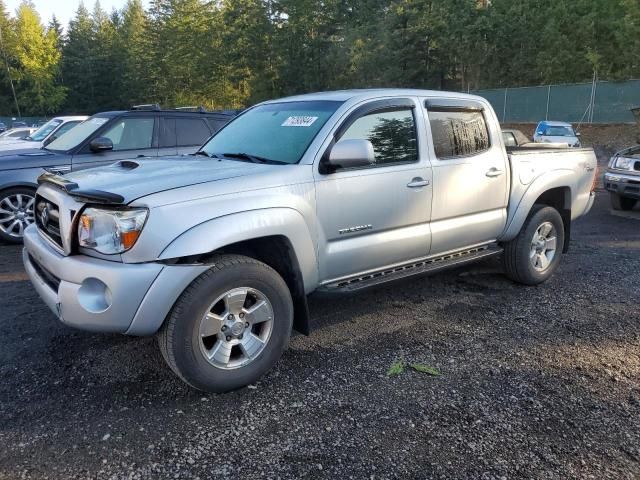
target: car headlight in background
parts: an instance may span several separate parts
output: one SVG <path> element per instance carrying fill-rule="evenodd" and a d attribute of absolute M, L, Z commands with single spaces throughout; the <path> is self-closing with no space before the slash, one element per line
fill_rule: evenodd
<path fill-rule="evenodd" d="M 612 162 L 612 167 L 618 169 L 627 170 L 631 169 L 632 161 L 632 159 L 623 157 L 615 157 Z"/>
<path fill-rule="evenodd" d="M 80 247 L 88 248 L 104 254 L 115 254 L 122 253 L 133 247 L 140 235 L 148 214 L 148 210 L 143 208 L 122 210 L 113 210 L 97 208 L 88 208 L 83 211 L 78 224 L 78 240 Z"/>

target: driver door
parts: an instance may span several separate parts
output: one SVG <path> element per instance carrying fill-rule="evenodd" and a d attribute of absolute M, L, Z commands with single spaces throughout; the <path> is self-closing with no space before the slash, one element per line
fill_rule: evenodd
<path fill-rule="evenodd" d="M 370 166 L 323 173 L 321 164 L 316 172 L 317 216 L 320 224 L 319 255 L 320 280 L 324 283 L 426 256 L 430 250 L 431 169 L 424 145 L 425 139 L 421 113 L 414 100 L 406 98 L 373 101 L 357 108 L 336 131 L 334 142 L 349 139 L 367 139 L 373 144 L 376 163 Z"/>

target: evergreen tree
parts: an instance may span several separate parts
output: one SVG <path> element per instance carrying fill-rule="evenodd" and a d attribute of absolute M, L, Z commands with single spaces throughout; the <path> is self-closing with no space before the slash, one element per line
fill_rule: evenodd
<path fill-rule="evenodd" d="M 122 91 L 120 95 L 121 102 L 123 107 L 139 104 L 149 100 L 147 96 L 151 61 L 150 46 L 147 39 L 148 29 L 148 20 L 140 0 L 128 0 L 123 12 L 120 27 L 118 31 L 119 44 L 123 54 L 122 62 L 119 67 L 122 72 Z"/>
<path fill-rule="evenodd" d="M 46 32 L 34 7 L 30 2 L 25 1 L 18 7 L 15 25 L 16 44 L 15 49 L 15 56 L 18 66 L 16 74 L 17 81 L 16 88 L 18 99 L 23 115 L 44 115 L 56 112 L 64 100 L 65 96 L 65 88 L 56 84 L 61 54 L 56 45 L 55 32 L 51 31 Z"/>
<path fill-rule="evenodd" d="M 63 32 L 63 28 L 54 13 L 47 27 L 47 32 L 51 32 L 54 37 L 56 41 L 56 48 L 61 51 L 62 46 Z"/>
<path fill-rule="evenodd" d="M 18 114 L 14 97 L 14 87 L 11 80 L 13 76 L 12 72 L 17 66 L 14 58 L 15 48 L 15 38 L 14 23 L 7 13 L 3 0 L 0 0 L 0 115 Z"/>
<path fill-rule="evenodd" d="M 95 50 L 93 23 L 90 14 L 81 1 L 74 17 L 70 22 L 63 51 L 63 67 L 62 72 L 65 84 L 68 90 L 68 95 L 65 110 L 76 113 L 95 113 L 96 101 L 93 66 L 93 58 Z"/>

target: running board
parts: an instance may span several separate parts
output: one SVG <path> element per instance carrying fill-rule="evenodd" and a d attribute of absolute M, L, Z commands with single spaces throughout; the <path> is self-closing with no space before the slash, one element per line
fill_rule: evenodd
<path fill-rule="evenodd" d="M 321 286 L 318 291 L 329 292 L 352 292 L 403 278 L 430 273 L 458 266 L 501 254 L 504 250 L 496 244 L 491 244 L 446 254 L 441 256 L 428 258 L 414 262 L 354 277 L 341 279 Z"/>

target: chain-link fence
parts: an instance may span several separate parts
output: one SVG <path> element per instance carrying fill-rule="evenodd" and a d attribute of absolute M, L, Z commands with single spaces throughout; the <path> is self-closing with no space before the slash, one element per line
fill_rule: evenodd
<path fill-rule="evenodd" d="M 640 80 L 631 80 L 623 82 L 613 82 L 599 81 L 591 83 L 483 90 L 472 92 L 489 100 L 502 122 L 507 123 L 535 123 L 542 120 L 564 121 L 574 123 L 633 123 L 635 119 L 630 109 L 640 106 Z"/>

